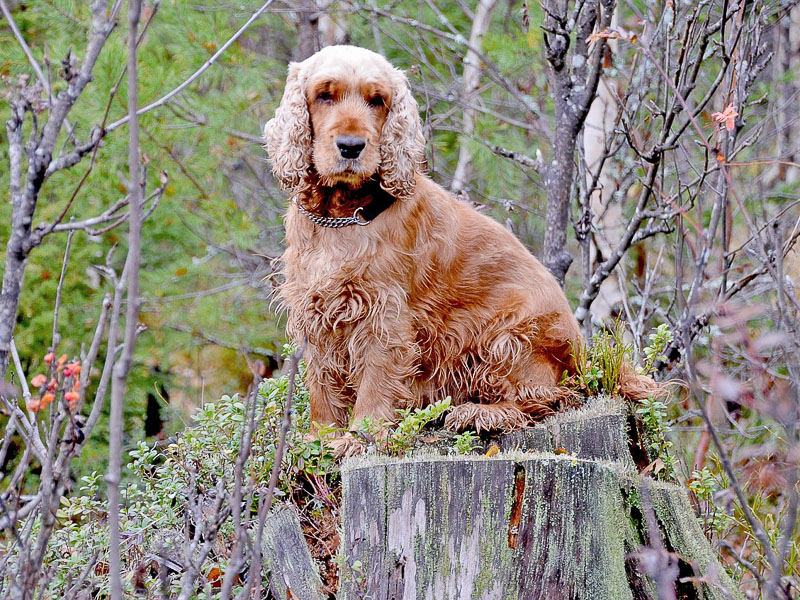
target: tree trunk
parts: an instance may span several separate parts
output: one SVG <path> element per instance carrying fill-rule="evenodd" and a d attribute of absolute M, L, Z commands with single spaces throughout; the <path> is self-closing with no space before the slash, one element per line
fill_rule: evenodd
<path fill-rule="evenodd" d="M 603 60 L 606 44 L 605 39 L 592 44 L 590 34 L 609 28 L 616 4 L 615 0 L 596 0 L 582 4 L 582 10 L 577 10 L 578 21 L 570 27 L 566 26 L 572 17 L 568 2 L 548 0 L 541 4 L 548 15 L 543 26 L 545 51 L 550 67 L 548 77 L 555 108 L 554 147 L 552 159 L 544 170 L 544 180 L 547 191 L 546 225 L 542 261 L 563 287 L 567 272 L 573 260 L 566 248 L 570 201 L 574 179 L 574 161 L 577 139 L 595 96 L 603 68 Z"/>
<path fill-rule="evenodd" d="M 294 51 L 293 59 L 298 62 L 306 59 L 321 49 L 319 30 L 319 26 L 320 10 L 315 0 L 303 0 L 298 3 L 296 13 L 297 45 Z"/>
<path fill-rule="evenodd" d="M 479 99 L 478 90 L 481 72 L 481 60 L 477 52 L 482 49 L 483 39 L 491 22 L 491 16 L 499 0 L 480 0 L 476 8 L 469 41 L 470 45 L 464 57 L 462 77 L 462 100 L 463 104 L 461 140 L 458 159 L 450 191 L 459 196 L 467 190 L 472 169 L 471 152 L 469 146 L 474 131 Z"/>
<path fill-rule="evenodd" d="M 655 514 L 668 550 L 680 554 L 681 577 L 704 576 L 715 584 L 676 583 L 681 598 L 742 598 L 714 556 L 681 487 L 638 475 L 627 437 L 625 407 L 605 400 L 580 411 L 564 414 L 543 426 L 502 438 L 499 447 L 535 448 L 537 452 L 508 451 L 492 456 L 448 457 L 428 453 L 399 460 L 375 457 L 355 459 L 343 466 L 342 548 L 340 599 L 514 599 L 531 598 L 656 600 L 656 585 L 635 556 L 648 545 L 649 537 L 643 514 Z M 652 498 L 652 506 L 644 506 L 643 497 Z M 644 485 L 651 493 L 641 494 Z"/>
<path fill-rule="evenodd" d="M 566 274 L 573 260 L 566 247 L 569 222 L 569 208 L 571 199 L 574 168 L 574 158 L 577 132 L 570 127 L 565 129 L 559 127 L 556 132 L 556 145 L 553 159 L 547 167 L 546 183 L 547 193 L 547 201 L 542 261 L 563 288 Z"/>

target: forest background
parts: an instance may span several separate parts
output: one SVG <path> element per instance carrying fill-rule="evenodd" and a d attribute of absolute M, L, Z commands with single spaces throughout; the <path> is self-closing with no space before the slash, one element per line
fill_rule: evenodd
<path fill-rule="evenodd" d="M 678 478 L 695 487 L 698 511 L 752 597 L 795 597 L 798 584 L 798 385 L 800 369 L 800 257 L 794 245 L 800 232 L 800 9 L 784 1 L 481 1 L 476 2 L 299 0 L 273 3 L 218 59 L 215 54 L 263 4 L 170 0 L 141 4 L 137 74 L 139 107 L 160 99 L 213 58 L 213 64 L 180 93 L 138 117 L 143 184 L 138 320 L 124 400 L 122 452 L 174 438 L 198 409 L 226 394 L 246 393 L 255 375 L 266 378 L 284 367 L 284 323 L 270 300 L 283 238 L 284 196 L 271 176 L 260 133 L 281 98 L 287 64 L 332 43 L 352 43 L 376 50 L 407 72 L 425 125 L 429 174 L 439 183 L 508 226 L 562 281 L 588 339 L 606 326 L 619 329 L 634 358 L 657 378 L 680 380 L 683 386 L 669 407 L 646 405 L 645 415 L 667 434 L 663 457 Z M 112 22 L 85 87 L 73 101 L 54 141 L 53 165 L 39 183 L 17 308 L 0 329 L 0 355 L 15 390 L 2 391 L 31 419 L 19 382 L 50 371 L 63 353 L 67 364 L 82 363 L 97 337 L 96 355 L 106 356 L 107 334 L 96 330 L 121 277 L 129 248 L 129 91 L 125 70 L 130 32 L 120 5 L 70 0 L 2 1 L 4 17 L 0 22 L 0 118 L 10 124 L 0 132 L 0 219 L 1 261 L 7 279 L 15 230 L 15 148 L 31 149 L 60 93 L 76 82 L 97 23 Z M 42 466 L 26 455 L 27 436 L 8 424 L 16 410 L 5 404 L 2 472 L 7 478 L 24 459 L 31 467 L 3 487 L 22 507 L 36 493 Z M 68 469 L 65 489 L 106 470 L 111 434 L 110 405 L 101 398 L 96 423 Z M 96 394 L 103 368 L 87 369 L 83 395 Z M 652 357 L 646 351 L 659 324 L 665 348 Z M 19 366 L 14 364 L 6 330 L 12 334 Z M 9 302 L 5 278 L 1 310 Z"/>

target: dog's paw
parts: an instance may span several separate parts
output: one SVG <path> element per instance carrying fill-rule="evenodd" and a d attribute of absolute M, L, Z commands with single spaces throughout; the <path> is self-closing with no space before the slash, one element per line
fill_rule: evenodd
<path fill-rule="evenodd" d="M 525 428 L 529 423 L 529 417 L 518 408 L 507 403 L 493 404 L 483 404 L 468 402 L 451 408 L 445 418 L 445 428 L 454 431 L 462 431 L 468 429 L 474 429 L 479 433 L 483 431 L 500 431 L 507 432 Z"/>
<path fill-rule="evenodd" d="M 364 453 L 366 446 L 357 437 L 350 433 L 346 433 L 328 442 L 327 443 L 335 457 L 340 458 L 346 458 L 360 455 Z"/>

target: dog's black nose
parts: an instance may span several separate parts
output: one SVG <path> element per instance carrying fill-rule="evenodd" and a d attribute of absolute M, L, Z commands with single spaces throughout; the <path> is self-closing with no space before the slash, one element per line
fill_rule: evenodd
<path fill-rule="evenodd" d="M 358 158 L 365 146 L 365 141 L 363 138 L 355 136 L 341 136 L 336 138 L 336 144 L 342 157 L 346 159 L 353 159 Z"/>

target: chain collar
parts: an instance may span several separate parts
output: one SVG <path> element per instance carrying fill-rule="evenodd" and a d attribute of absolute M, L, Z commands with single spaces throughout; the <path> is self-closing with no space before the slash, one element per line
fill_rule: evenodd
<path fill-rule="evenodd" d="M 365 219 L 361 214 L 365 207 L 360 207 L 356 208 L 352 216 L 336 218 L 332 217 L 324 217 L 313 213 L 305 209 L 294 197 L 293 202 L 297 207 L 301 213 L 314 223 L 320 226 L 330 228 L 340 228 L 355 225 L 364 226 L 369 225 L 370 221 Z"/>

